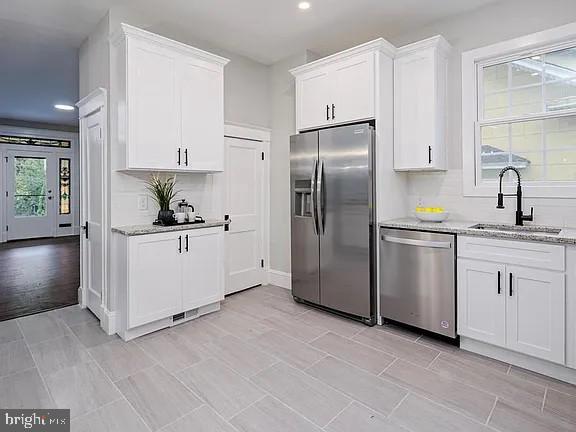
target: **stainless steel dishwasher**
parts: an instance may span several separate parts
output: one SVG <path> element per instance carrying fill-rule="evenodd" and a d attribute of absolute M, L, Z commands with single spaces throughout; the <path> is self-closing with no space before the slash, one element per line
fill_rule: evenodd
<path fill-rule="evenodd" d="M 455 258 L 456 240 L 454 235 L 428 232 L 380 228 L 380 311 L 382 318 L 403 323 L 452 338 L 456 338 L 456 321 Z"/>

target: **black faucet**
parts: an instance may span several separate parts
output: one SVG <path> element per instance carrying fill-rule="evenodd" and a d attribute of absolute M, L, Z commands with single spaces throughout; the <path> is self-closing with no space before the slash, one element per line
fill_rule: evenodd
<path fill-rule="evenodd" d="M 524 225 L 523 221 L 533 221 L 534 213 L 534 209 L 532 206 L 530 215 L 524 215 L 522 209 L 522 198 L 521 177 L 520 173 L 515 167 L 511 166 L 507 166 L 500 171 L 499 178 L 499 188 L 497 208 L 502 210 L 504 207 L 503 200 L 504 202 L 504 196 L 516 196 L 517 207 L 516 212 L 516 220 L 515 224 L 518 226 Z M 516 194 L 502 194 L 502 182 L 503 176 L 506 172 L 511 170 L 515 172 L 518 178 L 517 190 Z"/>

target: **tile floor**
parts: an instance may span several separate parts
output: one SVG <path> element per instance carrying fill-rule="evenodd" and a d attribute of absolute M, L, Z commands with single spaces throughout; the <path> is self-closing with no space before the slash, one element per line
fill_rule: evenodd
<path fill-rule="evenodd" d="M 489 359 L 471 354 L 429 338 L 392 326 L 370 328 L 294 303 L 286 289 L 266 285 L 225 299 L 221 312 L 126 343 L 115 336 L 104 335 L 92 314 L 76 306 L 0 323 L 0 407 L 53 407 L 72 408 L 72 431 L 122 432 L 139 431 L 185 432 L 285 432 L 364 432 L 499 431 L 503 432 L 576 431 L 576 387 Z"/>

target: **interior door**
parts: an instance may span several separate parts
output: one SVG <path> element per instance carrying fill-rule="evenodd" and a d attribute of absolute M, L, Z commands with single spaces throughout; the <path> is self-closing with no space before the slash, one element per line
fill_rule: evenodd
<path fill-rule="evenodd" d="M 308 129 L 323 126 L 331 123 L 331 93 L 331 82 L 332 78 L 329 69 L 323 69 L 301 77 L 297 81 L 297 87 L 298 96 L 296 99 L 299 105 L 297 110 L 298 116 L 297 126 L 299 130 Z"/>
<path fill-rule="evenodd" d="M 318 193 L 320 205 L 319 219 L 320 235 L 320 297 L 322 305 L 361 317 L 370 318 L 373 313 L 373 305 L 375 290 L 371 269 L 374 250 L 373 215 L 373 188 L 371 184 L 372 158 L 372 128 L 366 124 L 327 129 L 319 132 L 319 146 Z"/>
<path fill-rule="evenodd" d="M 9 151 L 7 155 L 7 209 L 6 213 L 8 230 L 7 231 L 7 240 L 13 240 L 46 237 L 54 236 L 54 227 L 57 210 L 55 196 L 57 181 L 57 175 L 56 158 L 48 153 L 37 151 Z"/>
<path fill-rule="evenodd" d="M 319 255 L 319 244 L 315 201 L 316 197 L 316 176 L 318 164 L 318 131 L 297 134 L 290 138 L 290 171 L 291 217 L 291 254 L 292 292 L 293 296 L 316 304 L 320 304 Z"/>
<path fill-rule="evenodd" d="M 264 283 L 263 255 L 263 187 L 264 163 L 262 159 L 262 143 L 258 141 L 226 137 L 225 142 L 226 164 L 225 211 L 232 221 L 226 234 L 227 268 L 226 295 L 235 292 Z"/>
<path fill-rule="evenodd" d="M 565 364 L 565 330 L 566 326 L 565 315 L 566 304 L 565 299 L 565 275 L 557 272 L 513 266 L 507 266 L 507 348 L 558 363 Z"/>
<path fill-rule="evenodd" d="M 82 178 L 82 213 L 81 220 L 83 224 L 83 233 L 81 233 L 82 265 L 83 302 L 97 317 L 102 318 L 102 293 L 105 280 L 104 243 L 104 237 L 103 224 L 105 215 L 104 210 L 105 206 L 103 184 L 103 158 L 102 115 L 101 111 L 97 111 L 81 120 L 81 149 L 80 153 Z"/>
<path fill-rule="evenodd" d="M 506 281 L 505 266 L 501 264 L 458 258 L 457 263 L 458 311 L 458 331 L 460 335 L 503 347 L 506 343 Z"/>

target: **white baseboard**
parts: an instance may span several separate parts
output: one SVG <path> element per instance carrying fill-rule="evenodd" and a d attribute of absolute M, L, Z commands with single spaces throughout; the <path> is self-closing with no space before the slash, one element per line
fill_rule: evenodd
<path fill-rule="evenodd" d="M 469 351 L 492 358 L 526 369 L 567 382 L 572 384 L 576 384 L 576 369 L 574 369 L 523 354 L 512 351 L 499 347 L 474 340 L 465 337 L 461 337 L 460 342 L 460 348 Z"/>
<path fill-rule="evenodd" d="M 287 289 L 291 289 L 291 274 L 286 272 L 279 271 L 270 269 L 268 272 L 268 282 L 273 285 L 281 287 Z"/>
<path fill-rule="evenodd" d="M 116 312 L 108 311 L 107 309 L 103 309 L 102 314 L 102 319 L 100 324 L 103 330 L 109 335 L 117 333 L 117 329 L 116 320 L 117 316 Z"/>

